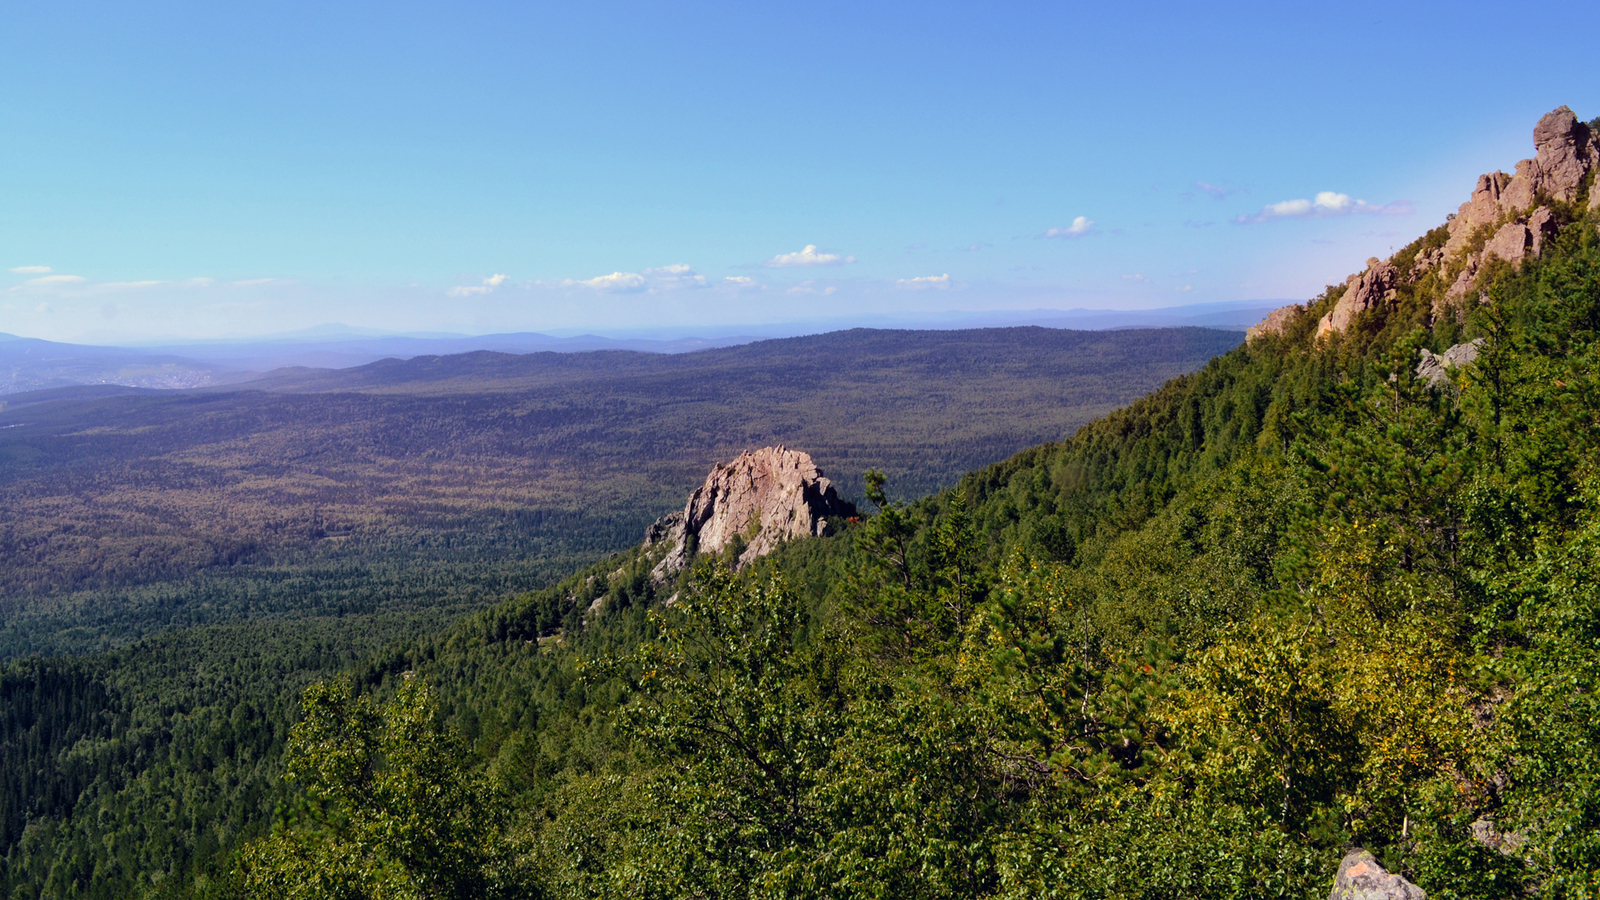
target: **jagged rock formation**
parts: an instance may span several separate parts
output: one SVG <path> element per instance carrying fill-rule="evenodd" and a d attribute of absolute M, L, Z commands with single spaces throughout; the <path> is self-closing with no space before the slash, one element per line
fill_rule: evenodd
<path fill-rule="evenodd" d="M 1317 335 L 1319 339 L 1329 333 L 1345 331 L 1358 314 L 1390 302 L 1396 297 L 1401 275 L 1397 268 L 1385 261 L 1369 257 L 1366 271 L 1351 276 L 1347 279 L 1346 288 L 1333 309 L 1319 321 Z"/>
<path fill-rule="evenodd" d="M 661 583 L 686 567 L 695 553 L 717 553 L 739 541 L 744 542 L 734 567 L 739 568 L 775 549 L 781 542 L 795 537 L 826 535 L 830 528 L 826 517 L 847 517 L 856 515 L 855 507 L 842 499 L 808 454 L 778 446 L 744 453 L 730 463 L 716 465 L 703 484 L 691 494 L 683 511 L 668 515 L 650 526 L 645 535 L 646 547 L 670 541 L 674 544 L 652 572 L 653 579 Z"/>
<path fill-rule="evenodd" d="M 1421 350 L 1422 359 L 1416 368 L 1416 374 L 1435 389 L 1451 384 L 1450 369 L 1472 363 L 1476 358 L 1484 339 L 1479 338 L 1469 342 L 1455 345 L 1441 354 L 1435 354 L 1426 349 Z"/>
<path fill-rule="evenodd" d="M 1305 311 L 1305 305 L 1296 303 L 1276 309 L 1270 312 L 1262 322 L 1247 329 L 1246 334 L 1246 341 L 1253 341 L 1268 334 L 1281 335 L 1294 318 Z"/>
<path fill-rule="evenodd" d="M 1370 853 L 1364 850 L 1355 850 L 1348 854 L 1340 864 L 1334 886 L 1328 900 L 1427 900 L 1423 890 L 1403 877 L 1387 872 Z"/>
<path fill-rule="evenodd" d="M 1401 288 L 1435 273 L 1449 285 L 1435 297 L 1432 313 L 1437 318 L 1470 295 L 1482 269 L 1494 258 L 1516 265 L 1542 254 L 1545 243 L 1558 229 L 1557 213 L 1550 203 L 1573 203 L 1581 198 L 1592 171 L 1600 168 L 1600 137 L 1564 105 L 1542 117 L 1532 132 L 1536 156 L 1520 161 L 1511 175 L 1498 171 L 1481 176 L 1471 196 L 1446 225 L 1447 236 L 1442 246 L 1432 246 L 1417 252 L 1408 269 L 1402 272 L 1391 260 L 1370 259 L 1365 270 L 1350 277 L 1335 307 L 1318 321 L 1318 339 L 1344 332 L 1361 313 L 1394 304 Z M 1280 332 L 1295 310 L 1294 306 L 1275 311 L 1248 333 L 1249 337 Z M 1587 209 L 1600 210 L 1600 189 L 1589 188 Z"/>

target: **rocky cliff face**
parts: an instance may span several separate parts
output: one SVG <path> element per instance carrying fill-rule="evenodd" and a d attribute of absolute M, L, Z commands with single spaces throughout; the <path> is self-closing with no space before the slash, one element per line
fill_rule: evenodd
<path fill-rule="evenodd" d="M 664 517 L 646 531 L 646 546 L 672 542 L 671 548 L 652 572 L 658 583 L 686 567 L 695 553 L 716 553 L 742 542 L 735 566 L 740 568 L 775 549 L 781 542 L 795 537 L 827 535 L 829 528 L 827 517 L 854 517 L 856 508 L 842 499 L 808 454 L 778 446 L 744 453 L 730 463 L 717 465 L 701 486 L 690 495 L 683 511 Z"/>
<path fill-rule="evenodd" d="M 1550 203 L 1573 203 L 1582 198 L 1592 172 L 1600 168 L 1600 139 L 1570 108 L 1563 106 L 1543 116 L 1532 131 L 1536 155 L 1518 163 L 1512 176 L 1498 170 L 1480 177 L 1471 195 L 1447 224 L 1445 244 L 1417 254 L 1407 271 L 1402 272 L 1389 260 L 1370 259 L 1365 270 L 1349 277 L 1339 301 L 1318 323 L 1318 339 L 1345 331 L 1361 313 L 1393 304 L 1402 285 L 1418 283 L 1432 273 L 1447 286 L 1433 303 L 1435 317 L 1471 295 L 1482 267 L 1495 258 L 1517 265 L 1527 258 L 1541 256 L 1544 242 L 1557 231 L 1556 214 Z M 1296 305 L 1278 310 L 1249 332 L 1249 337 L 1281 332 L 1285 324 L 1303 308 Z M 1600 209 L 1600 189 L 1588 188 L 1587 209 Z"/>

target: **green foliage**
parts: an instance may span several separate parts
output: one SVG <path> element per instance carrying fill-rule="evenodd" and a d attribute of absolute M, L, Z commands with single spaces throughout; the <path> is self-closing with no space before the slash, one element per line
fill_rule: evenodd
<path fill-rule="evenodd" d="M 418 682 L 410 681 L 393 701 L 380 706 L 343 683 L 312 685 L 304 695 L 304 719 L 293 728 L 286 754 L 287 778 L 304 786 L 308 803 L 304 814 L 280 825 L 272 836 L 244 849 L 238 876 L 243 895 L 262 898 L 351 898 L 484 898 L 529 896 L 528 879 L 509 836 L 504 806 L 474 767 L 459 734 L 439 725 L 432 694 Z"/>

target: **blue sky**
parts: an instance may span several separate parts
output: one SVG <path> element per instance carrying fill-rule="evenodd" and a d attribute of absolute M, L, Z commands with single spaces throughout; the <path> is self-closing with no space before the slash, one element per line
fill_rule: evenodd
<path fill-rule="evenodd" d="M 1600 32 L 1600 5 L 1556 2 L 1540 6 L 1537 28 L 1510 6 L 1479 4 L 662 4 L 7 3 L 0 90 L 0 332 L 100 341 L 274 333 L 330 322 L 396 330 L 617 330 L 954 310 L 1128 308 L 1307 296 L 1438 223 L 1466 197 L 1477 175 L 1531 155 L 1530 129 L 1541 114 L 1565 102 L 1586 119 L 1600 115 L 1600 84 L 1584 37 Z"/>

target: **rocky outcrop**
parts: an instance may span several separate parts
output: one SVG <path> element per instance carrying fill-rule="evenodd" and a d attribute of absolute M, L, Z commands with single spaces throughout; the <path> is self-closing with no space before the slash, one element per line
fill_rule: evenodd
<path fill-rule="evenodd" d="M 1483 341 L 1480 337 L 1472 341 L 1452 346 L 1441 354 L 1435 354 L 1426 349 L 1421 350 L 1421 361 L 1415 369 L 1417 376 L 1433 388 L 1441 388 L 1451 383 L 1450 369 L 1470 364 L 1476 360 Z"/>
<path fill-rule="evenodd" d="M 1481 175 L 1468 201 L 1449 219 L 1444 245 L 1418 252 L 1406 272 L 1395 272 L 1390 262 L 1368 261 L 1367 271 L 1350 277 L 1344 294 L 1333 309 L 1318 322 L 1318 339 L 1346 330 L 1360 313 L 1382 306 L 1397 296 L 1392 293 L 1400 283 L 1416 283 L 1432 272 L 1449 284 L 1442 296 L 1435 294 L 1433 316 L 1439 317 L 1473 293 L 1480 275 L 1494 258 L 1519 266 L 1527 259 L 1541 256 L 1548 241 L 1558 230 L 1557 214 L 1547 201 L 1570 203 L 1578 200 L 1591 173 L 1600 168 L 1600 138 L 1565 105 L 1541 117 L 1533 132 L 1535 156 L 1517 163 L 1515 175 L 1497 171 Z M 1600 211 L 1600 188 L 1589 188 L 1588 209 Z"/>
<path fill-rule="evenodd" d="M 1427 900 L 1423 890 L 1403 877 L 1387 872 L 1370 853 L 1364 850 L 1356 850 L 1348 854 L 1340 864 L 1334 887 L 1330 893 L 1329 900 Z"/>
<path fill-rule="evenodd" d="M 1317 335 L 1319 339 L 1329 334 L 1345 331 L 1358 314 L 1395 300 L 1397 286 L 1401 283 L 1401 272 L 1387 261 L 1371 258 L 1367 262 L 1368 267 L 1365 272 L 1350 276 L 1344 292 L 1336 303 L 1334 308 L 1319 321 Z"/>
<path fill-rule="evenodd" d="M 1461 206 L 1449 226 L 1450 238 L 1446 245 L 1446 256 L 1453 256 L 1465 247 L 1478 227 L 1498 222 L 1507 217 L 1526 214 L 1543 196 L 1567 203 L 1578 198 L 1586 174 L 1600 162 L 1600 142 L 1568 107 L 1563 106 L 1542 117 L 1532 132 L 1537 155 L 1517 163 L 1515 176 L 1497 172 L 1481 176 L 1470 200 Z M 1590 208 L 1597 208 L 1600 193 L 1590 197 Z"/>
<path fill-rule="evenodd" d="M 683 511 L 664 517 L 646 531 L 646 546 L 672 541 L 672 547 L 651 574 L 659 584 L 686 567 L 696 553 L 719 553 L 731 545 L 743 543 L 734 567 L 740 568 L 775 549 L 782 541 L 801 536 L 821 536 L 830 532 L 827 517 L 854 517 L 855 507 L 842 499 L 808 454 L 778 446 L 744 453 L 730 463 L 716 465 L 703 484 L 691 494 Z"/>
<path fill-rule="evenodd" d="M 1296 317 L 1305 312 L 1305 306 L 1301 304 L 1292 304 L 1271 311 L 1262 322 L 1248 328 L 1246 332 L 1246 341 L 1253 341 L 1266 335 L 1281 335 L 1289 323 Z"/>

